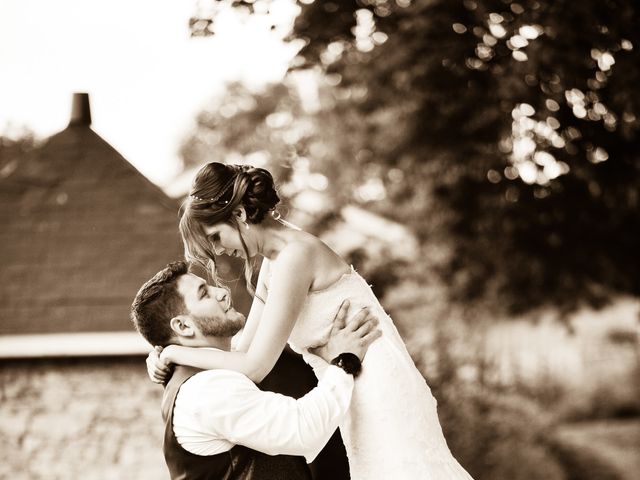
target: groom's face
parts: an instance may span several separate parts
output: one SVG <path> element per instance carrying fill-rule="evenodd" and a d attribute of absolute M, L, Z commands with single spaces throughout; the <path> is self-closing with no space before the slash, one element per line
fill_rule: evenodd
<path fill-rule="evenodd" d="M 182 296 L 190 316 L 202 334 L 206 336 L 214 336 L 227 337 L 235 335 L 244 325 L 245 317 L 234 309 L 231 303 L 231 297 L 228 291 L 224 289 L 208 285 L 205 280 L 193 274 L 189 273 L 180 277 L 177 282 L 178 291 Z"/>

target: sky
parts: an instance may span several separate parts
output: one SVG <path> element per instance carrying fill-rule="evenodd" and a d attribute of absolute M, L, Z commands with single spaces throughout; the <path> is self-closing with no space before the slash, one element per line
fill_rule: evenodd
<path fill-rule="evenodd" d="M 277 0 L 272 4 L 271 17 L 279 26 L 272 32 L 267 15 L 243 16 L 230 9 L 221 10 L 215 37 L 189 38 L 188 20 L 196 10 L 197 0 L 1 0 L 0 5 L 0 134 L 14 135 L 26 127 L 40 137 L 46 137 L 63 129 L 68 123 L 72 92 L 89 92 L 91 101 L 93 129 L 112 145 L 146 176 L 162 187 L 168 187 L 179 172 L 178 148 L 193 125 L 195 115 L 209 102 L 223 94 L 225 83 L 240 80 L 256 90 L 267 83 L 281 80 L 296 48 L 281 41 L 297 14 L 297 8 L 291 0 Z"/>

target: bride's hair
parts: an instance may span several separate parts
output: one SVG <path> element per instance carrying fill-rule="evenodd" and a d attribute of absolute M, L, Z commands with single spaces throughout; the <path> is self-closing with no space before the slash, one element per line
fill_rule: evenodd
<path fill-rule="evenodd" d="M 190 262 L 201 266 L 210 272 L 213 279 L 217 281 L 215 265 L 215 254 L 212 243 L 207 237 L 204 227 L 223 222 L 235 226 L 245 253 L 245 277 L 249 291 L 253 294 L 255 290 L 252 283 L 253 270 L 246 245 L 242 236 L 240 226 L 232 212 L 241 205 L 245 209 L 248 223 L 257 224 L 261 223 L 269 213 L 273 211 L 280 200 L 276 191 L 272 175 L 265 169 L 242 165 L 228 165 L 216 162 L 212 162 L 201 168 L 196 175 L 189 196 L 184 202 L 179 227 L 185 250 L 185 258 Z"/>

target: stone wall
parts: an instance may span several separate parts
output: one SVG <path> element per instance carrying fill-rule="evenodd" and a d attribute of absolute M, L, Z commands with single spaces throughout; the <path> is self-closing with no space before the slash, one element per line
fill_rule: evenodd
<path fill-rule="evenodd" d="M 161 450 L 163 428 L 160 413 L 161 387 L 148 381 L 143 358 L 125 358 L 121 359 L 71 359 L 52 362 L 38 361 L 3 362 L 0 366 L 0 478 L 23 479 L 68 479 L 72 478 L 93 479 L 169 479 Z"/>

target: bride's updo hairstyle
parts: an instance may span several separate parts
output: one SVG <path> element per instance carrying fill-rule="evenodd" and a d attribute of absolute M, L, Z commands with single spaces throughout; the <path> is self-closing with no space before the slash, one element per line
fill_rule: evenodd
<path fill-rule="evenodd" d="M 212 162 L 200 169 L 193 182 L 189 197 L 183 205 L 179 227 L 185 250 L 185 256 L 188 261 L 201 266 L 209 271 L 213 279 L 217 281 L 215 266 L 215 254 L 212 242 L 208 239 L 204 228 L 219 223 L 226 223 L 235 227 L 238 232 L 245 254 L 245 276 L 248 288 L 253 295 L 255 290 L 251 280 L 253 272 L 247 248 L 241 232 L 239 222 L 233 214 L 234 210 L 241 206 L 246 210 L 247 223 L 259 224 L 274 210 L 280 199 L 276 192 L 272 175 L 265 169 L 242 165 L 228 165 L 216 162 Z"/>

